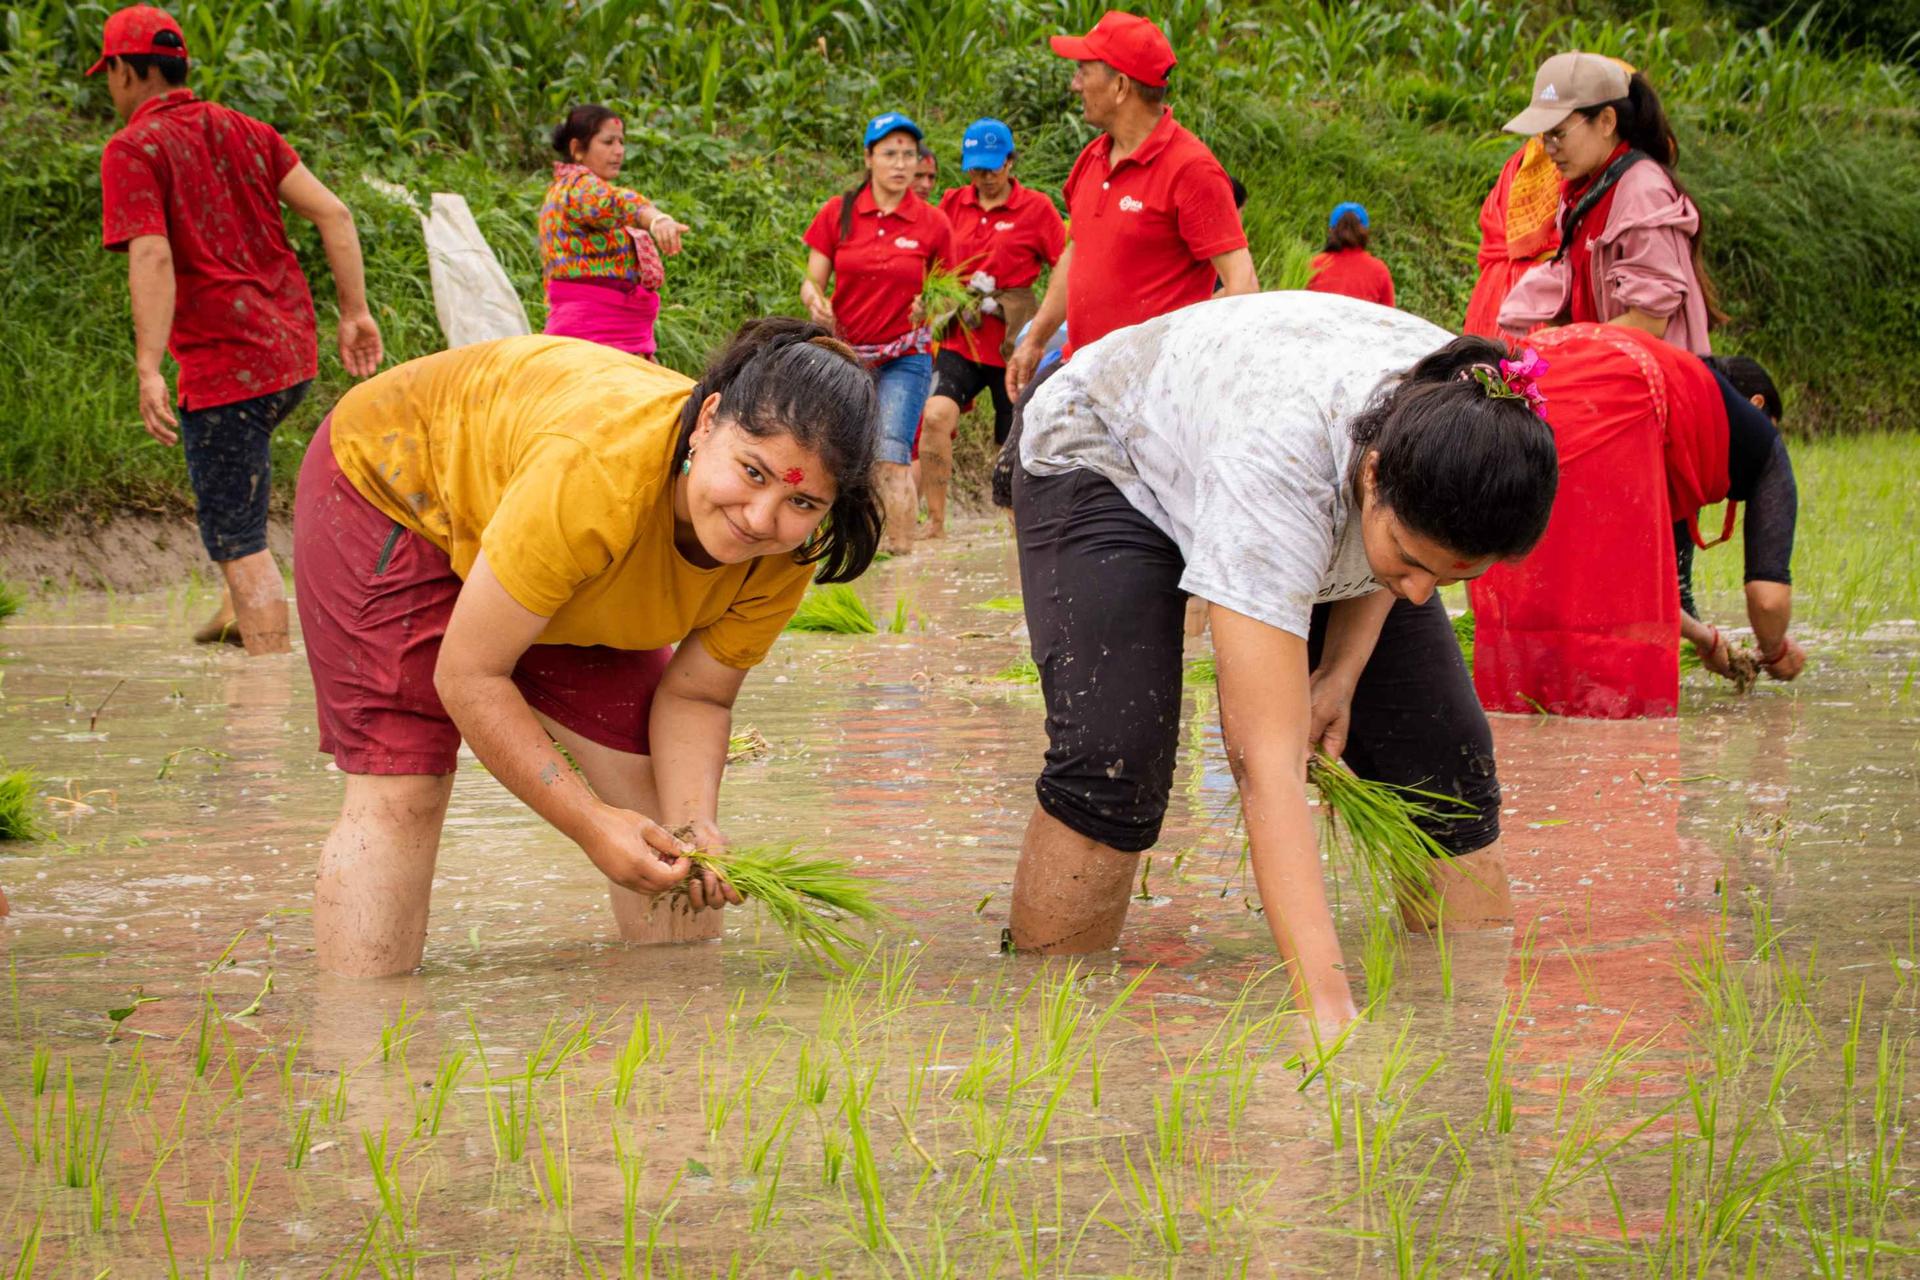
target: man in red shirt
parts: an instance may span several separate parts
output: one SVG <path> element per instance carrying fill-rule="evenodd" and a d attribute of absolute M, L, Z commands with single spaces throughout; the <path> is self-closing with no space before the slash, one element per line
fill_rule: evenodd
<path fill-rule="evenodd" d="M 1168 77 L 1177 60 L 1162 32 L 1146 18 L 1109 10 L 1085 37 L 1053 36 L 1052 51 L 1077 63 L 1072 83 L 1087 122 L 1106 131 L 1081 152 L 1064 187 L 1071 237 L 1033 324 L 1008 362 L 1008 391 L 1019 399 L 1054 333 L 1064 320 L 1070 333 L 1065 356 L 1116 329 L 1135 324 L 1212 297 L 1217 278 L 1226 296 L 1257 292 L 1259 285 L 1228 177 L 1207 146 L 1177 122 L 1165 104 Z"/>
<path fill-rule="evenodd" d="M 148 433 L 166 447 L 182 440 L 204 545 L 223 571 L 229 593 L 221 614 L 195 637 L 205 641 L 239 639 L 250 655 L 288 651 L 288 615 L 283 580 L 266 544 L 272 432 L 303 396 L 318 367 L 315 316 L 308 287 L 281 221 L 282 202 L 317 226 L 335 279 L 339 308 L 338 339 L 342 362 L 355 377 L 374 373 L 382 355 L 381 336 L 366 304 L 363 263 L 352 216 L 270 125 L 199 99 L 185 86 L 189 54 L 179 25 L 160 9 L 142 5 L 116 11 L 105 24 L 102 55 L 87 75 L 104 72 L 114 107 L 124 124 L 102 151 L 103 245 L 128 254 L 141 417 Z M 179 367 L 178 416 L 174 412 L 160 358 L 170 351 Z"/>
<path fill-rule="evenodd" d="M 1012 131 L 998 119 L 984 118 L 969 124 L 962 143 L 962 165 L 970 183 L 947 192 L 939 205 L 953 228 L 955 271 L 985 297 L 977 326 L 958 324 L 949 331 L 936 360 L 934 388 L 926 406 L 922 445 L 922 481 L 929 514 L 923 537 L 943 538 L 953 435 L 963 408 L 985 391 L 993 402 L 995 443 L 1003 446 L 1011 428 L 1014 407 L 1006 389 L 1006 353 L 1019 329 L 1036 311 L 1032 288 L 1043 270 L 1059 261 L 1065 248 L 1066 228 L 1050 197 L 1014 179 L 1015 151 Z"/>

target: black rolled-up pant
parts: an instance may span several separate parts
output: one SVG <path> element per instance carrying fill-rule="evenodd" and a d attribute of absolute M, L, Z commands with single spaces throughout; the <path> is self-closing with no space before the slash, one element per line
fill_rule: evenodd
<path fill-rule="evenodd" d="M 1178 585 L 1185 565 L 1178 547 L 1103 476 L 1088 470 L 1036 477 L 1015 466 L 1013 494 L 1026 615 L 1047 709 L 1048 751 L 1036 789 L 1041 809 L 1074 831 L 1122 852 L 1143 852 L 1157 842 L 1171 792 L 1180 726 L 1185 596 Z M 1454 796 L 1470 809 L 1422 822 L 1440 845 L 1455 856 L 1483 848 L 1499 837 L 1500 794 L 1490 732 L 1444 608 L 1436 596 L 1419 606 L 1396 600 L 1356 688 L 1344 760 L 1362 778 Z M 1310 667 L 1319 661 L 1330 605 L 1314 608 L 1307 647 Z"/>

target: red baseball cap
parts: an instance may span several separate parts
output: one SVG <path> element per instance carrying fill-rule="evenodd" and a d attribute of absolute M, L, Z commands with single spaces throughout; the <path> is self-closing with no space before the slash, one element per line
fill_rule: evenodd
<path fill-rule="evenodd" d="M 90 76 L 103 70 L 109 58 L 133 55 L 151 55 L 186 59 L 188 55 L 182 29 L 170 14 L 154 6 L 137 5 L 122 9 L 112 14 L 105 23 L 101 58 L 85 73 Z M 163 32 L 172 33 L 173 42 L 158 43 L 155 38 Z"/>
<path fill-rule="evenodd" d="M 1077 61 L 1099 61 L 1143 84 L 1162 88 L 1177 60 L 1168 40 L 1152 21 L 1130 13 L 1109 10 L 1084 37 L 1057 35 L 1050 38 L 1050 47 L 1056 55 Z"/>

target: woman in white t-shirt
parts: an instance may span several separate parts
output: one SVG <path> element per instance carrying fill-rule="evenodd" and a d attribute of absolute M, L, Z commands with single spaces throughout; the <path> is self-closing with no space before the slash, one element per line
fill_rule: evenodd
<path fill-rule="evenodd" d="M 1209 601 L 1224 731 L 1250 834 L 1254 877 L 1276 944 L 1325 1029 L 1356 1016 L 1325 894 L 1304 776 L 1310 745 L 1342 757 L 1362 776 L 1458 796 L 1463 812 L 1428 828 L 1452 856 L 1435 867 L 1436 910 L 1451 929 L 1507 924 L 1512 914 L 1499 847 L 1499 793 L 1489 730 L 1435 589 L 1527 553 L 1545 529 L 1557 482 L 1556 448 L 1526 373 L 1499 342 L 1452 335 L 1405 313 L 1332 295 L 1288 291 L 1213 301 L 1117 332 L 1077 354 L 1028 401 L 1014 497 L 1027 617 L 1047 704 L 1050 743 L 1015 882 L 1010 930 L 1019 949 L 1080 953 L 1114 946 L 1124 920 L 1138 855 L 1156 842 L 1170 791 L 1179 725 L 1183 607 L 1189 594 Z"/>

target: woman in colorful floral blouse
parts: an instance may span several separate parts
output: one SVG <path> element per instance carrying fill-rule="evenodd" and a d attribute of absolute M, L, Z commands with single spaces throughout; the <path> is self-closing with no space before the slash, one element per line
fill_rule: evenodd
<path fill-rule="evenodd" d="M 544 333 L 585 339 L 651 358 L 656 350 L 655 330 L 663 273 L 660 254 L 677 254 L 685 227 L 636 191 L 615 185 L 624 161 L 624 124 L 614 112 L 599 103 L 575 106 L 553 133 L 553 146 L 561 156 L 538 220 L 549 311 Z"/>

